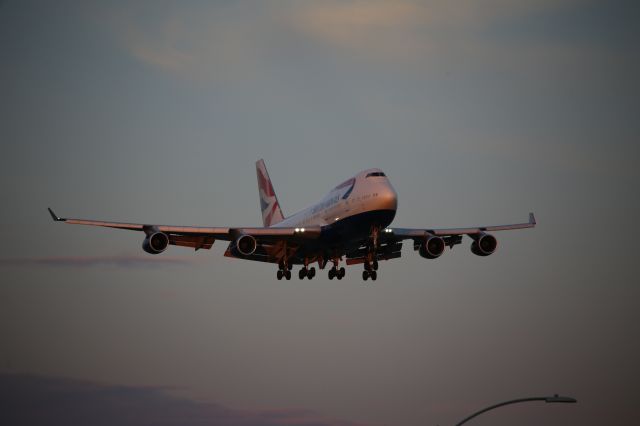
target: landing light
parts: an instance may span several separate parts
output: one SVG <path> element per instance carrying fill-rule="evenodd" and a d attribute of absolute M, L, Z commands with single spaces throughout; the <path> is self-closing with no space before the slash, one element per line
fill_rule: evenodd
<path fill-rule="evenodd" d="M 339 217 L 337 217 L 336 216 L 335 221 L 338 221 L 339 219 Z"/>
<path fill-rule="evenodd" d="M 301 228 L 300 231 L 301 232 L 305 232 L 305 228 Z"/>
<path fill-rule="evenodd" d="M 386 233 L 391 233 L 394 231 L 390 228 L 387 228 L 383 231 Z"/>
<path fill-rule="evenodd" d="M 300 229 L 299 228 L 295 228 L 295 231 L 296 233 L 300 231 Z"/>

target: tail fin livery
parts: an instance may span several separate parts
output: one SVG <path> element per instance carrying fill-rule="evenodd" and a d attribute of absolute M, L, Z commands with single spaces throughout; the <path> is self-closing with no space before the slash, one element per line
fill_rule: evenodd
<path fill-rule="evenodd" d="M 275 193 L 264 162 L 262 159 L 256 162 L 256 166 L 260 203 L 264 227 L 271 226 L 280 222 L 284 219 L 277 197 Z"/>

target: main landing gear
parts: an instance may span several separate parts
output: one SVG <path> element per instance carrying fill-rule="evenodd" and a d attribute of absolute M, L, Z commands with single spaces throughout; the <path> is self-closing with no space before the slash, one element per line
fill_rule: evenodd
<path fill-rule="evenodd" d="M 289 265 L 288 265 L 284 262 L 280 262 L 279 266 L 279 270 L 277 272 L 277 279 L 280 280 L 284 277 L 287 281 L 291 279 L 291 269 Z"/>
<path fill-rule="evenodd" d="M 315 276 L 316 272 L 315 267 L 307 268 L 308 267 L 304 267 L 300 269 L 299 274 L 299 279 L 303 280 L 306 276 L 310 281 Z"/>
<path fill-rule="evenodd" d="M 291 270 L 278 270 L 277 273 L 277 279 L 280 280 L 284 277 L 286 280 L 290 280 L 291 278 Z"/>
<path fill-rule="evenodd" d="M 346 272 L 344 267 L 342 267 L 338 268 L 338 266 L 340 258 L 335 258 L 332 260 L 334 266 L 329 270 L 328 274 L 328 278 L 332 281 L 334 277 L 340 280 L 345 276 Z"/>
<path fill-rule="evenodd" d="M 331 281 L 334 277 L 340 280 L 345 276 L 346 272 L 344 267 L 339 268 L 339 269 L 335 266 L 329 270 L 328 275 L 328 277 Z"/>

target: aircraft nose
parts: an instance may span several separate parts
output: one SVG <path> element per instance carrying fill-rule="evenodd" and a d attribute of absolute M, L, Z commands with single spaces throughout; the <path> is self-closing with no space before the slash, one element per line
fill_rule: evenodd
<path fill-rule="evenodd" d="M 393 187 L 388 183 L 383 190 L 379 191 L 378 195 L 380 203 L 380 208 L 386 210 L 397 210 L 397 194 Z"/>

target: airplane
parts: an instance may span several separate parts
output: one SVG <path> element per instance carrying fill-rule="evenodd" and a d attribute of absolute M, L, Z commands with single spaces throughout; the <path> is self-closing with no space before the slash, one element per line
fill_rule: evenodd
<path fill-rule="evenodd" d="M 497 239 L 488 232 L 529 228 L 536 226 L 534 214 L 530 212 L 528 222 L 504 225 L 455 228 L 401 228 L 389 227 L 395 216 L 397 208 L 397 194 L 384 172 L 377 168 L 364 170 L 333 188 L 320 202 L 288 217 L 284 216 L 263 159 L 256 162 L 256 167 L 263 227 L 217 227 L 175 226 L 113 222 L 58 217 L 49 207 L 50 216 L 57 222 L 142 231 L 145 235 L 142 245 L 143 251 L 155 255 L 163 252 L 171 245 L 201 249 L 210 249 L 216 240 L 229 241 L 224 256 L 229 257 L 278 264 L 277 279 L 291 280 L 292 265 L 302 265 L 298 278 L 311 280 L 317 274 L 313 262 L 322 270 L 331 261 L 328 278 L 341 280 L 345 275 L 345 268 L 340 266 L 341 260 L 347 265 L 363 264 L 362 279 L 376 281 L 379 261 L 400 258 L 403 240 L 412 240 L 414 249 L 422 258 L 435 259 L 441 256 L 447 246 L 451 249 L 461 243 L 464 234 L 471 238 L 471 253 L 481 256 L 493 255 L 497 247 Z"/>

